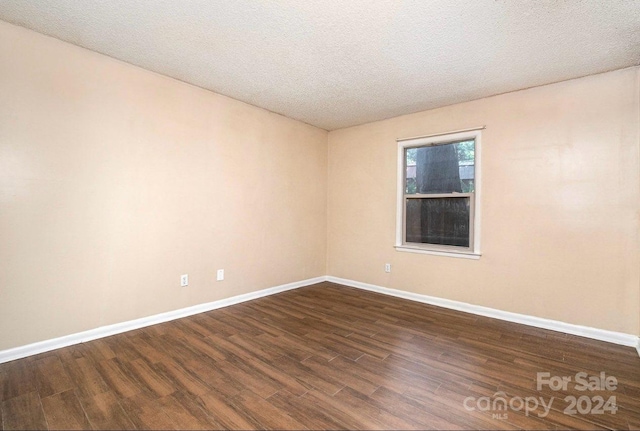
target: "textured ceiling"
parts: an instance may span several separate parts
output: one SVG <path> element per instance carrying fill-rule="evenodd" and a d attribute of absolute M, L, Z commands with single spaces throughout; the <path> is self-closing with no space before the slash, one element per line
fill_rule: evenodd
<path fill-rule="evenodd" d="M 639 64 L 640 58 L 640 0 L 573 1 L 459 0 L 402 1 L 398 0 L 293 0 L 289 1 L 245 0 L 0 0 L 0 18 L 148 69 L 155 71 L 329 130 L 525 88 Z"/>

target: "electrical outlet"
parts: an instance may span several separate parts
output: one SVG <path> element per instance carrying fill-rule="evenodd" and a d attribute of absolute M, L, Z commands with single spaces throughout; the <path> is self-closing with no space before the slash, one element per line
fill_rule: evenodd
<path fill-rule="evenodd" d="M 391 271 L 391 265 L 390 263 L 386 263 L 385 266 L 385 271 L 386 273 L 390 273 Z"/>
<path fill-rule="evenodd" d="M 188 274 L 183 274 L 180 279 L 181 287 L 185 287 L 188 286 Z"/>
<path fill-rule="evenodd" d="M 220 269 L 218 270 L 217 271 L 216 281 L 220 281 L 224 280 L 224 269 Z"/>

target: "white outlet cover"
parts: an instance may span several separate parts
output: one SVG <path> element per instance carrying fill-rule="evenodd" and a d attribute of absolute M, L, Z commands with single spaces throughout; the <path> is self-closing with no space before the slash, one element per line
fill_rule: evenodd
<path fill-rule="evenodd" d="M 181 287 L 184 287 L 188 286 L 188 274 L 183 274 L 180 279 L 181 283 Z"/>
<path fill-rule="evenodd" d="M 217 271 L 216 280 L 219 281 L 225 280 L 224 279 L 224 269 L 220 269 L 218 270 Z"/>

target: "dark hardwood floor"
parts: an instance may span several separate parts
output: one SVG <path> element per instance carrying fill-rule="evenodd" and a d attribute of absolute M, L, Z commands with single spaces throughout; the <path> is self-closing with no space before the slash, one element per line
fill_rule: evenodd
<path fill-rule="evenodd" d="M 0 419 L 3 429 L 256 429 L 565 429 L 640 428 L 640 359 L 634 349 L 448 310 L 328 283 L 324 283 L 7 363 L 0 365 Z M 616 377 L 617 385 L 609 390 L 578 391 L 575 378 L 577 372 Z M 536 378 L 539 371 L 551 377 L 572 377 L 566 390 L 553 391 L 546 383 L 538 391 Z M 596 414 L 590 410 L 615 395 L 618 411 Z M 524 402 L 533 407 L 541 399 L 552 407 L 545 416 L 543 406 L 527 413 L 522 407 Z M 564 414 L 573 395 L 583 413 Z M 508 402 L 506 409 L 487 410 L 499 396 Z"/>

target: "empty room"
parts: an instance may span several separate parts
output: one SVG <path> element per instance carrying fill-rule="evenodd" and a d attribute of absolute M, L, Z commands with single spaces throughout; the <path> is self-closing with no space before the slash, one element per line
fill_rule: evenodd
<path fill-rule="evenodd" d="M 640 0 L 495 1 L 426 0 L 283 1 L 249 0 L 0 0 L 0 429 L 640 429 Z"/>

